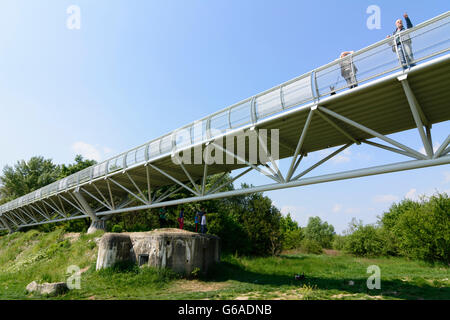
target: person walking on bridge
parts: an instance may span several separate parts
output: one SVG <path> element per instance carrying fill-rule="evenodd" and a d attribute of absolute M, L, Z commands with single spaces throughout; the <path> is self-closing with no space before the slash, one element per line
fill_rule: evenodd
<path fill-rule="evenodd" d="M 396 27 L 392 35 L 394 36 L 394 41 L 395 42 L 391 43 L 393 52 L 397 52 L 402 64 L 403 69 L 406 69 L 408 64 L 411 67 L 415 66 L 414 62 L 413 52 L 411 44 L 411 39 L 409 34 L 401 34 L 405 30 L 402 19 L 397 19 L 395 23 Z M 407 13 L 402 16 L 405 18 L 407 29 L 413 28 L 413 26 L 409 17 Z M 391 37 L 391 35 L 388 35 L 387 38 Z"/>
<path fill-rule="evenodd" d="M 340 62 L 339 62 L 341 70 L 341 75 L 346 81 L 350 89 L 357 87 L 357 83 L 356 74 L 358 70 L 354 64 L 353 58 L 352 55 L 354 51 L 345 51 L 341 53 L 340 58 Z"/>

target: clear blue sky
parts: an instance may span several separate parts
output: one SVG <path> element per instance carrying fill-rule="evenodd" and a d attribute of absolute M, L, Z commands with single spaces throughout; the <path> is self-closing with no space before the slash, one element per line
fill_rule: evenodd
<path fill-rule="evenodd" d="M 394 30 L 394 21 L 407 11 L 414 25 L 449 10 L 448 1 L 310 1 L 228 1 L 58 0 L 3 0 L 0 4 L 0 167 L 37 155 L 53 159 L 55 163 L 71 163 L 76 153 L 101 160 L 148 141 L 183 125 L 333 60 L 343 50 L 357 50 L 382 39 Z M 432 168 L 324 184 L 267 193 L 284 213 L 291 212 L 303 226 L 309 216 L 317 215 L 333 224 L 340 233 L 353 216 L 370 224 L 395 200 L 399 200 L 408 195 L 431 194 L 435 191 L 450 191 L 450 167 L 443 166 Z M 342 158 L 317 173 L 351 169 L 398 159 L 370 148 L 354 147 Z M 381 8 L 381 30 L 370 30 L 366 27 L 367 7 L 374 4 Z M 70 30 L 66 27 L 67 9 L 72 4 L 81 8 L 81 30 Z M 433 126 L 436 143 L 441 143 L 449 131 L 449 124 Z M 420 149 L 415 130 L 399 136 L 400 140 Z M 245 181 L 251 183 L 264 182 L 254 175 Z"/>

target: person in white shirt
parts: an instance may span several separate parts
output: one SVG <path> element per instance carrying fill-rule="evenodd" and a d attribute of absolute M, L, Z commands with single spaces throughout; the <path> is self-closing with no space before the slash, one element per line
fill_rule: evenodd
<path fill-rule="evenodd" d="M 203 213 L 201 220 L 201 232 L 202 234 L 206 233 L 206 213 Z"/>

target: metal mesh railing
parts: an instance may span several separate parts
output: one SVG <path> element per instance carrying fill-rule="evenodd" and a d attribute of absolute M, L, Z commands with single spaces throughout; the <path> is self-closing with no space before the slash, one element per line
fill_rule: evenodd
<path fill-rule="evenodd" d="M 57 192 L 61 192 L 100 177 L 165 156 L 177 150 L 205 142 L 226 133 L 227 130 L 232 130 L 256 124 L 261 120 L 294 107 L 317 101 L 324 97 L 352 87 L 392 72 L 407 68 L 439 55 L 448 53 L 450 41 L 450 11 L 410 29 L 403 31 L 400 35 L 383 40 L 343 58 L 339 59 L 255 96 L 244 100 L 238 103 L 176 130 L 162 137 L 130 150 L 110 159 L 83 170 L 31 193 L 0 206 L 0 214 L 23 205 L 49 196 Z M 400 43 L 397 47 L 397 37 Z"/>

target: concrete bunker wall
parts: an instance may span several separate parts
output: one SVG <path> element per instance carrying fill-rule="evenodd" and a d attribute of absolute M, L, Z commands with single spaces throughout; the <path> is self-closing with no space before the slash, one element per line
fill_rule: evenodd
<path fill-rule="evenodd" d="M 162 268 L 170 268 L 176 272 L 187 274 L 191 273 L 195 268 L 199 268 L 202 272 L 206 272 L 211 265 L 220 260 L 220 238 L 211 235 L 207 235 L 176 229 L 160 229 L 149 232 L 125 233 L 108 233 L 104 235 L 100 241 L 96 269 L 108 268 L 120 261 L 131 261 L 140 265 L 147 265 Z"/>

